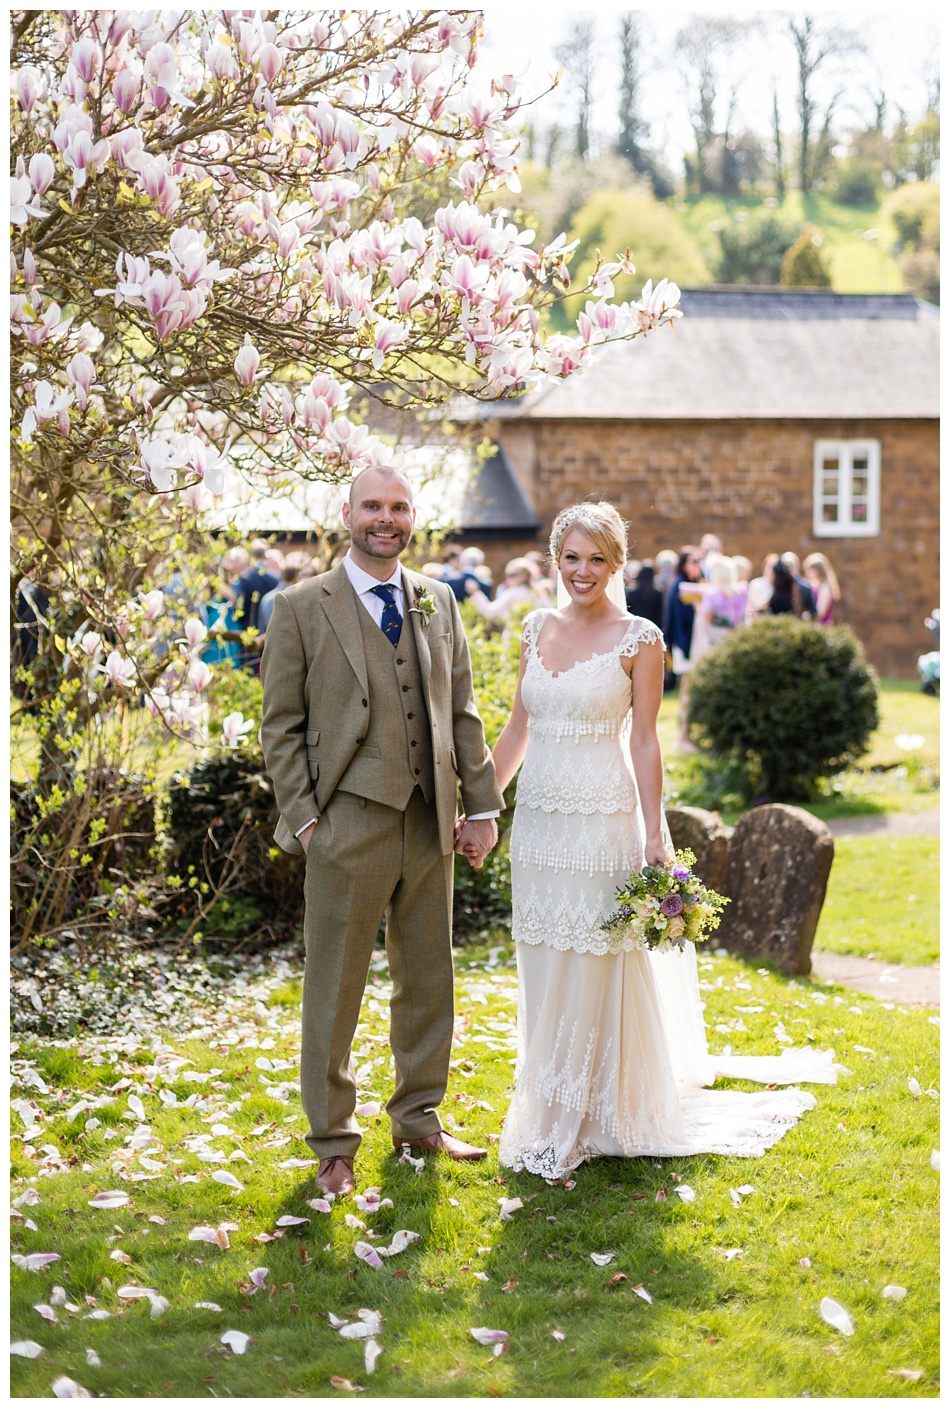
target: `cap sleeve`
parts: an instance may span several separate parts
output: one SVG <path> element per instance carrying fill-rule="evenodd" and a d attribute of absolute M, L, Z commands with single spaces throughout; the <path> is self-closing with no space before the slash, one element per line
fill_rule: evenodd
<path fill-rule="evenodd" d="M 644 643 L 649 644 L 658 643 L 663 644 L 664 640 L 662 632 L 656 625 L 645 618 L 635 616 L 632 621 L 621 643 L 619 653 L 623 657 L 629 658 L 635 656 L 638 652 L 640 645 Z"/>
<path fill-rule="evenodd" d="M 532 610 L 524 619 L 521 641 L 530 647 L 535 647 L 539 633 L 547 613 L 546 608 Z"/>

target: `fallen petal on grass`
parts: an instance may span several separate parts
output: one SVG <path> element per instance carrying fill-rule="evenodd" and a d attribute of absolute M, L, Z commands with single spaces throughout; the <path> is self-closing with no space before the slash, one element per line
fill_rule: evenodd
<path fill-rule="evenodd" d="M 24 1256 L 12 1254 L 11 1259 L 14 1265 L 29 1271 L 37 1272 L 56 1261 L 61 1259 L 58 1253 L 40 1253 L 31 1253 Z"/>
<path fill-rule="evenodd" d="M 120 1190 L 111 1190 L 98 1193 L 87 1203 L 91 1207 L 105 1209 L 117 1208 L 126 1204 L 130 1201 L 130 1195 Z"/>
<path fill-rule="evenodd" d="M 220 1335 L 220 1342 L 224 1344 L 236 1354 L 241 1355 L 245 1353 L 250 1342 L 250 1336 L 238 1330 L 229 1330 Z"/>
<path fill-rule="evenodd" d="M 503 1221 L 511 1221 L 515 1212 L 523 1208 L 524 1204 L 521 1198 L 516 1197 L 514 1198 L 501 1198 L 498 1200 L 500 1209 L 500 1216 Z"/>
<path fill-rule="evenodd" d="M 408 1230 L 399 1230 L 394 1235 L 388 1248 L 380 1248 L 379 1255 L 389 1257 L 398 1255 L 414 1242 L 421 1239 L 421 1234 Z"/>
<path fill-rule="evenodd" d="M 244 1191 L 244 1187 L 235 1176 L 226 1170 L 217 1169 L 211 1175 L 213 1180 L 231 1188 L 235 1192 L 240 1192 Z"/>
<path fill-rule="evenodd" d="M 278 1218 L 275 1224 L 276 1227 L 283 1227 L 301 1225 L 309 1223 L 310 1219 L 305 1217 L 286 1214 Z"/>
<path fill-rule="evenodd" d="M 600 1267 L 608 1265 L 614 1259 L 617 1253 L 610 1251 L 603 1253 L 590 1253 L 590 1258 L 593 1263 Z"/>
<path fill-rule="evenodd" d="M 372 1374 L 375 1370 L 379 1358 L 383 1351 L 381 1347 L 373 1339 L 369 1339 L 364 1348 L 364 1362 L 367 1373 Z"/>
<path fill-rule="evenodd" d="M 903 1299 L 907 1293 L 906 1288 L 896 1285 L 889 1284 L 883 1288 L 882 1293 L 884 1298 L 897 1302 Z"/>
<path fill-rule="evenodd" d="M 88 1366 L 93 1367 L 101 1367 L 101 1359 L 95 1350 L 88 1348 L 86 1350 L 86 1361 Z"/>
<path fill-rule="evenodd" d="M 79 1398 L 92 1396 L 89 1391 L 67 1376 L 61 1376 L 52 1383 L 52 1395 L 58 1398 Z"/>
<path fill-rule="evenodd" d="M 360 1241 L 354 1245 L 354 1252 L 356 1256 L 367 1264 L 375 1269 L 380 1269 L 383 1264 L 377 1251 L 366 1242 Z"/>
<path fill-rule="evenodd" d="M 307 1204 L 312 1210 L 322 1213 L 327 1213 L 331 1212 L 332 1208 L 331 1202 L 322 1197 L 309 1200 Z"/>
<path fill-rule="evenodd" d="M 910 1093 L 915 1097 L 919 1097 L 922 1093 L 920 1085 L 916 1078 L 910 1077 L 907 1082 Z"/>
<path fill-rule="evenodd" d="M 10 1353 L 17 1356 L 32 1359 L 39 1357 L 44 1353 L 44 1347 L 32 1340 L 15 1341 L 10 1344 Z"/>
<path fill-rule="evenodd" d="M 58 1319 L 55 1311 L 51 1305 L 43 1303 L 35 1304 L 33 1308 L 46 1320 L 51 1323 L 57 1323 Z"/>
<path fill-rule="evenodd" d="M 566 1338 L 565 1334 L 561 1331 L 556 1329 L 551 1332 L 551 1338 L 552 1338 L 559 1343 L 565 1342 Z"/>
<path fill-rule="evenodd" d="M 633 1292 L 647 1303 L 653 1303 L 653 1297 L 645 1288 L 642 1283 L 632 1287 Z"/>
<path fill-rule="evenodd" d="M 692 1203 L 695 1199 L 696 1195 L 694 1190 L 689 1184 L 678 1184 L 674 1190 L 683 1202 Z"/>
<path fill-rule="evenodd" d="M 340 1391 L 355 1392 L 361 1392 L 365 1391 L 363 1387 L 355 1384 L 343 1377 L 334 1375 L 330 1379 L 330 1383 L 333 1388 Z"/>
<path fill-rule="evenodd" d="M 257 1267 L 250 1272 L 249 1280 L 253 1288 L 251 1295 L 258 1290 L 264 1288 L 266 1279 L 269 1273 L 269 1268 Z"/>
<path fill-rule="evenodd" d="M 485 1327 L 477 1327 L 470 1330 L 472 1337 L 480 1344 L 487 1347 L 506 1343 L 509 1339 L 509 1333 L 503 1330 L 495 1330 Z"/>
<path fill-rule="evenodd" d="M 936 1171 L 940 1172 L 940 1153 L 938 1149 L 931 1152 L 930 1161 L 931 1167 Z"/>
<path fill-rule="evenodd" d="M 887 1371 L 891 1376 L 898 1377 L 908 1381 L 919 1381 L 923 1376 L 923 1370 L 917 1369 L 900 1368 Z"/>
<path fill-rule="evenodd" d="M 208 1301 L 200 1301 L 195 1303 L 195 1309 L 206 1309 L 218 1313 L 222 1313 L 222 1307 L 214 1302 Z"/>
<path fill-rule="evenodd" d="M 850 1337 L 854 1332 L 854 1325 L 846 1309 L 833 1299 L 826 1297 L 820 1301 L 819 1310 L 822 1318 L 825 1322 L 845 1335 Z"/>

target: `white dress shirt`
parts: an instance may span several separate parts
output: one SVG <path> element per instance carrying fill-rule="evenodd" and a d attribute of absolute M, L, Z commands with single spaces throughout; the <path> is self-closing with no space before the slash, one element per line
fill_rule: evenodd
<path fill-rule="evenodd" d="M 355 563 L 349 551 L 343 560 L 343 567 L 358 599 L 380 628 L 386 603 L 373 589 L 381 585 L 393 587 L 395 605 L 401 616 L 406 617 L 402 574 L 398 560 L 394 563 L 392 575 L 383 582 L 367 573 Z M 498 810 L 471 815 L 468 820 L 494 819 L 499 815 Z M 309 826 L 317 823 L 319 818 L 315 817 L 295 833 L 298 838 Z"/>

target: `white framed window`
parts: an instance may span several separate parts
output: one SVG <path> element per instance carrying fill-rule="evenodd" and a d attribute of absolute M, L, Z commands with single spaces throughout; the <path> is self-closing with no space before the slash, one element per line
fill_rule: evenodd
<path fill-rule="evenodd" d="M 879 440 L 818 440 L 814 448 L 814 503 L 813 532 L 818 537 L 872 536 L 879 535 L 881 446 Z"/>

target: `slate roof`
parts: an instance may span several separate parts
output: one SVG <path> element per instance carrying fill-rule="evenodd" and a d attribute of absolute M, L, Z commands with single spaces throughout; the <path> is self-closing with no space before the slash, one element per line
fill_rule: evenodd
<path fill-rule="evenodd" d="M 767 418 L 824 419 L 936 419 L 939 414 L 939 317 L 936 309 L 910 295 L 843 294 L 830 291 L 716 287 L 682 291 L 682 317 L 675 325 L 606 349 L 584 375 L 548 384 L 520 398 L 485 406 L 459 407 L 458 419 L 742 419 Z"/>
<path fill-rule="evenodd" d="M 463 534 L 505 533 L 513 536 L 532 535 L 539 529 L 539 520 L 529 504 L 511 468 L 504 450 L 499 445 L 493 454 L 484 462 L 466 488 L 463 503 L 457 519 L 457 532 Z"/>

